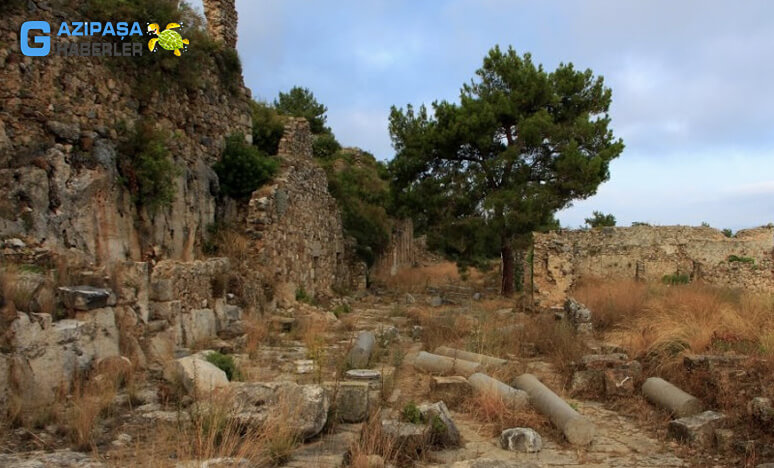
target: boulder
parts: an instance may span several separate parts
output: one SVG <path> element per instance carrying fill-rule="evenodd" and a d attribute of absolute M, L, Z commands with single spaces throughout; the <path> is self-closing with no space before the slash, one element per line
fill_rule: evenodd
<path fill-rule="evenodd" d="M 86 311 L 116 305 L 116 298 L 114 294 L 111 290 L 102 288 L 97 288 L 90 286 L 67 286 L 58 288 L 60 298 L 67 309 Z"/>
<path fill-rule="evenodd" d="M 173 361 L 165 373 L 165 377 L 172 382 L 180 382 L 189 393 L 197 397 L 208 395 L 215 389 L 228 386 L 229 382 L 225 372 L 206 360 L 200 355 L 194 355 L 181 358 Z"/>
<path fill-rule="evenodd" d="M 426 427 L 422 425 L 392 420 L 382 420 L 381 425 L 382 433 L 394 446 L 399 447 L 409 453 L 418 449 L 424 446 L 427 438 Z"/>
<path fill-rule="evenodd" d="M 430 305 L 433 307 L 439 307 L 443 304 L 443 300 L 441 296 L 433 296 L 429 301 Z"/>
<path fill-rule="evenodd" d="M 439 444 L 445 447 L 454 447 L 459 446 L 461 439 L 460 434 L 444 401 L 440 401 L 432 404 L 424 404 L 419 406 L 419 410 L 423 420 L 428 424 L 433 443 Z"/>
<path fill-rule="evenodd" d="M 774 408 L 770 399 L 763 397 L 755 397 L 748 404 L 748 412 L 753 418 L 762 423 L 767 424 L 774 421 Z"/>
<path fill-rule="evenodd" d="M 530 453 L 539 452 L 542 448 L 543 443 L 540 434 L 530 428 L 517 427 L 504 430 L 500 436 L 500 444 L 503 449 L 514 451 Z"/>
<path fill-rule="evenodd" d="M 668 427 L 668 435 L 673 438 L 692 445 L 707 447 L 711 447 L 713 444 L 715 431 L 723 423 L 726 418 L 723 414 L 711 411 L 706 411 L 699 414 L 670 421 Z"/>
<path fill-rule="evenodd" d="M 234 397 L 234 417 L 236 422 L 247 427 L 254 427 L 263 425 L 271 415 L 284 418 L 287 424 L 294 428 L 302 439 L 306 440 L 319 434 L 327 422 L 328 412 L 330 404 L 326 393 L 322 386 L 316 385 L 300 385 L 293 382 L 246 383 L 242 382 L 232 382 L 229 389 Z"/>

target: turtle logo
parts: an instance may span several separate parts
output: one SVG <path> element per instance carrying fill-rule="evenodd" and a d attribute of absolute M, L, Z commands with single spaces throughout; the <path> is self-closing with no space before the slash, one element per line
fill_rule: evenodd
<path fill-rule="evenodd" d="M 183 39 L 179 33 L 172 30 L 181 27 L 181 25 L 176 23 L 169 23 L 164 31 L 160 32 L 159 24 L 153 23 L 148 26 L 148 32 L 156 34 L 158 37 L 150 40 L 148 44 L 149 50 L 154 52 L 158 43 L 163 49 L 173 51 L 176 56 L 181 56 L 181 49 L 190 43 L 188 39 Z"/>

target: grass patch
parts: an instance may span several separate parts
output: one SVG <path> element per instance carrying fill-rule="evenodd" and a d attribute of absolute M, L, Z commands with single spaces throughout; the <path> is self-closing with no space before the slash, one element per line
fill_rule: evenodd
<path fill-rule="evenodd" d="M 222 354 L 222 353 L 216 351 L 208 354 L 207 353 L 206 360 L 225 372 L 229 381 L 241 380 L 241 374 L 232 356 Z"/>

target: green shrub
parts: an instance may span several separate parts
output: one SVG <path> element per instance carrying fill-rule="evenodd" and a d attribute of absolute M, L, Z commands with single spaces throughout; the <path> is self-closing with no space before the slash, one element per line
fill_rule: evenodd
<path fill-rule="evenodd" d="M 420 411 L 416 405 L 412 400 L 411 402 L 407 403 L 402 412 L 403 418 L 408 422 L 415 424 L 422 424 L 422 416 Z"/>
<path fill-rule="evenodd" d="M 355 150 L 341 150 L 332 156 L 317 161 L 325 169 L 328 180 L 328 187 L 331 194 L 337 201 L 342 213 L 342 221 L 346 234 L 355 238 L 357 255 L 368 264 L 372 265 L 377 255 L 382 252 L 388 243 L 392 226 L 386 210 L 387 205 L 390 198 L 389 191 L 388 175 L 383 163 L 379 162 L 369 153 Z"/>
<path fill-rule="evenodd" d="M 129 190 L 136 204 L 148 209 L 150 213 L 154 213 L 157 209 L 168 206 L 174 201 L 176 190 L 176 178 L 183 172 L 173 163 L 168 147 L 168 135 L 164 132 L 155 128 L 150 124 L 138 123 L 125 141 L 120 144 L 119 149 L 118 169 L 122 180 Z"/>
<path fill-rule="evenodd" d="M 341 148 L 341 146 L 332 133 L 323 133 L 315 137 L 312 147 L 313 149 L 313 155 L 318 158 L 326 158 L 331 156 L 338 152 Z"/>
<path fill-rule="evenodd" d="M 673 285 L 679 285 L 688 284 L 690 281 L 690 276 L 687 274 L 674 273 L 676 274 L 666 275 L 662 278 L 662 282 L 666 284 Z"/>
<path fill-rule="evenodd" d="M 722 232 L 724 236 L 729 238 L 733 237 L 733 231 L 730 229 L 726 228 L 722 230 Z"/>
<path fill-rule="evenodd" d="M 278 110 L 280 114 L 306 118 L 310 125 L 310 129 L 313 134 L 319 134 L 328 130 L 325 125 L 327 119 L 326 115 L 327 107 L 317 101 L 313 93 L 307 88 L 303 88 L 295 85 L 290 91 L 286 93 L 280 92 L 277 99 L 274 102 L 274 108 Z"/>
<path fill-rule="evenodd" d="M 223 354 L 217 351 L 211 353 L 206 356 L 206 360 L 225 372 L 226 375 L 229 381 L 241 379 L 241 374 L 234 361 L 232 356 Z"/>
<path fill-rule="evenodd" d="M 341 315 L 345 314 L 350 313 L 351 309 L 349 305 L 347 304 L 341 304 L 336 307 L 332 311 L 334 315 L 339 319 Z"/>
<path fill-rule="evenodd" d="M 296 289 L 295 297 L 298 302 L 302 302 L 313 305 L 316 305 L 317 302 L 314 297 L 310 296 L 302 286 Z"/>
<path fill-rule="evenodd" d="M 221 159 L 213 167 L 219 178 L 221 191 L 228 196 L 236 199 L 248 197 L 258 188 L 271 179 L 278 169 L 278 161 L 267 156 L 256 148 L 246 143 L 242 134 L 236 134 L 227 138 L 226 145 Z"/>
<path fill-rule="evenodd" d="M 755 259 L 750 257 L 742 257 L 735 255 L 730 255 L 727 259 L 728 262 L 737 262 L 742 263 L 753 264 L 755 263 Z"/>
<path fill-rule="evenodd" d="M 253 122 L 252 127 L 253 145 L 267 154 L 272 155 L 277 155 L 279 143 L 284 133 L 284 125 L 283 120 L 275 109 L 265 103 L 261 102 L 251 101 L 252 118 Z"/>

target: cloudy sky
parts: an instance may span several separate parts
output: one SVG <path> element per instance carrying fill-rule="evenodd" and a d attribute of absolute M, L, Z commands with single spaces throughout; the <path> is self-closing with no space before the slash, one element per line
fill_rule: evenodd
<path fill-rule="evenodd" d="M 563 226 L 578 227 L 594 209 L 614 214 L 622 226 L 639 220 L 656 224 L 698 224 L 705 221 L 716 227 L 744 228 L 774 222 L 774 3 L 764 0 L 739 2 L 706 0 L 665 1 L 577 0 L 518 1 L 514 0 L 358 0 L 236 0 L 240 18 L 238 48 L 243 61 L 245 80 L 256 98 L 270 100 L 294 85 L 308 86 L 329 109 L 328 122 L 343 145 L 361 147 L 388 161 L 393 155 L 387 128 L 388 107 L 458 99 L 460 85 L 470 80 L 487 52 L 495 44 L 530 53 L 549 70 L 566 61 L 601 74 L 613 91 L 612 128 L 624 141 L 627 149 L 611 166 L 611 179 L 590 199 L 577 202 L 559 215 Z"/>

